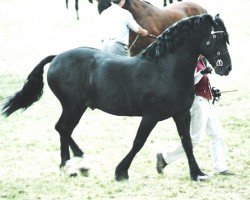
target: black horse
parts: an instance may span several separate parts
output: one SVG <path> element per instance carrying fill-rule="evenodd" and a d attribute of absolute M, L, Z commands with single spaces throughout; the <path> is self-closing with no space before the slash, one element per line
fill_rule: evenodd
<path fill-rule="evenodd" d="M 192 147 L 189 130 L 190 122 L 190 114 L 189 110 L 193 102 L 194 96 L 194 73 L 198 55 L 203 54 L 214 68 L 216 73 L 220 75 L 228 75 L 231 69 L 231 60 L 227 48 L 228 34 L 222 20 L 218 15 L 213 19 L 211 15 L 205 14 L 184 19 L 164 31 L 157 40 L 153 43 L 140 54 L 134 57 L 122 57 L 104 52 L 97 49 L 85 47 L 73 49 L 57 55 L 48 56 L 39 63 L 29 75 L 23 88 L 8 101 L 3 108 L 4 114 L 7 116 L 19 109 L 25 109 L 40 98 L 43 88 L 43 69 L 47 63 L 51 62 L 47 75 L 48 84 L 62 105 L 62 114 L 55 127 L 60 134 L 61 150 L 61 167 L 70 159 L 69 146 L 73 150 L 74 156 L 81 157 L 83 153 L 71 137 L 73 131 L 85 111 L 89 106 L 92 110 L 96 108 L 105 112 L 119 116 L 143 116 L 131 149 L 124 159 L 118 165 L 115 172 L 116 180 L 128 179 L 128 170 L 135 156 L 143 146 L 152 130 L 158 122 L 173 117 L 188 159 L 190 170 L 191 179 L 197 180 L 204 175 L 199 168 L 194 157 Z"/>

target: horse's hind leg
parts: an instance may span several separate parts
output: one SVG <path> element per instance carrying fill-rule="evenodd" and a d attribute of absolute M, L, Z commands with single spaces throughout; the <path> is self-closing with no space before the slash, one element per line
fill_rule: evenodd
<path fill-rule="evenodd" d="M 117 182 L 118 181 L 119 181 L 130 178 L 129 177 L 128 174 L 128 170 L 131 164 L 133 159 L 143 146 L 147 139 L 150 133 L 157 123 L 156 118 L 147 116 L 148 117 L 143 117 L 138 130 L 137 133 L 137 134 L 134 140 L 132 148 L 128 154 L 126 156 L 119 164 L 116 168 L 115 174 Z"/>
<path fill-rule="evenodd" d="M 55 127 L 58 132 L 59 132 L 61 145 L 61 165 L 59 166 L 63 167 L 66 163 L 66 161 L 70 159 L 69 144 L 72 149 L 75 156 L 81 156 L 84 154 L 83 153 L 71 137 L 71 135 L 74 129 L 78 123 L 82 115 L 86 109 L 88 107 L 78 106 L 74 106 L 70 105 L 72 106 L 63 106 L 63 109 L 62 114 L 60 118 Z"/>
<path fill-rule="evenodd" d="M 73 152 L 74 156 L 78 157 L 82 157 L 84 153 L 83 152 L 78 146 L 75 142 L 71 136 L 69 140 L 69 145 Z"/>
<path fill-rule="evenodd" d="M 178 132 L 181 139 L 182 144 L 184 149 L 187 156 L 188 161 L 190 170 L 190 173 L 192 180 L 203 180 L 208 178 L 208 176 L 202 172 L 201 171 L 197 163 L 193 154 L 193 149 L 190 134 L 190 121 L 191 119 L 189 110 L 173 117 L 174 121 L 175 121 Z"/>

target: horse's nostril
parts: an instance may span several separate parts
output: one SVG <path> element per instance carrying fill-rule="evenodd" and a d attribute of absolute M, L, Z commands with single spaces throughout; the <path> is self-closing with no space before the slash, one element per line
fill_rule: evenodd
<path fill-rule="evenodd" d="M 232 70 L 232 66 L 229 66 L 228 69 L 230 72 Z"/>

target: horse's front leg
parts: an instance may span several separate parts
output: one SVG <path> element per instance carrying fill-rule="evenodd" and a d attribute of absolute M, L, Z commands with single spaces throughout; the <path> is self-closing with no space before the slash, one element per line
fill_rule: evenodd
<path fill-rule="evenodd" d="M 197 163 L 193 154 L 193 148 L 190 135 L 190 119 L 191 121 L 190 110 L 186 111 L 173 117 L 174 121 L 175 121 L 178 132 L 181 139 L 182 144 L 184 149 L 187 156 L 188 161 L 190 170 L 191 179 L 196 181 L 199 180 L 203 180 L 208 178 L 208 176 L 201 171 Z"/>
<path fill-rule="evenodd" d="M 119 164 L 116 168 L 115 174 L 117 182 L 118 181 L 119 181 L 130 178 L 129 177 L 128 174 L 128 170 L 136 154 L 138 153 L 145 143 L 150 133 L 157 123 L 156 118 L 147 116 L 148 117 L 143 117 L 139 127 L 135 138 L 133 144 L 132 148 L 128 154 L 126 156 Z"/>

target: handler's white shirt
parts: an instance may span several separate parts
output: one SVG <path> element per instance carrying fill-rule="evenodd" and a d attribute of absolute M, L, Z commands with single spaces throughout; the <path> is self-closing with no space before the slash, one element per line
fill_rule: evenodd
<path fill-rule="evenodd" d="M 130 29 L 136 32 L 138 31 L 140 26 L 137 23 L 130 12 L 122 8 L 118 5 L 113 3 L 110 7 L 102 12 L 100 18 L 100 25 L 102 28 L 102 40 L 106 41 L 111 40 L 116 42 L 120 42 L 127 45 L 129 44 L 129 29 Z"/>

